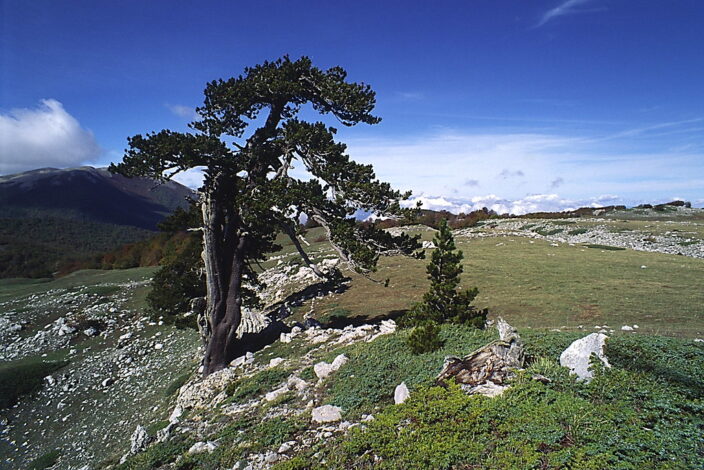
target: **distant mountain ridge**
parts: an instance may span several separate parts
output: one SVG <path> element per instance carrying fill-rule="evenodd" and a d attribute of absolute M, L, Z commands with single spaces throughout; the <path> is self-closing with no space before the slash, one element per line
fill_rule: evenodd
<path fill-rule="evenodd" d="M 152 237 L 157 229 L 157 224 L 178 207 L 188 207 L 187 198 L 196 196 L 194 192 L 181 184 L 171 181 L 161 184 L 147 178 L 130 178 L 110 173 L 106 168 L 84 167 L 63 169 L 45 168 L 12 175 L 0 176 L 0 277 L 49 277 L 64 263 L 115 250 L 128 243 L 133 243 Z"/>
<path fill-rule="evenodd" d="M 47 215 L 63 218 L 80 219 L 111 224 L 131 226 L 154 231 L 160 221 L 178 207 L 187 207 L 187 197 L 193 197 L 194 193 L 191 189 L 172 181 L 160 184 L 148 178 L 130 178 L 110 173 L 106 168 L 83 167 L 63 169 L 45 168 L 7 176 L 0 176 L 0 218 L 20 218 Z"/>

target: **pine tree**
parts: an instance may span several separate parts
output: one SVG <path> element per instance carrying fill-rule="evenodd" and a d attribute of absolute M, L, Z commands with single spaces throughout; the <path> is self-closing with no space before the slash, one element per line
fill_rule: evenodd
<path fill-rule="evenodd" d="M 371 166 L 354 162 L 347 153 L 345 144 L 335 141 L 336 129 L 320 121 L 312 122 L 303 119 L 314 115 L 310 109 L 322 115 L 331 115 L 344 126 L 379 123 L 380 119 L 372 114 L 375 104 L 375 93 L 368 84 L 348 82 L 346 71 L 339 66 L 324 70 L 314 66 L 308 57 L 293 61 L 285 55 L 282 59 L 247 68 L 241 76 L 207 83 L 203 107 L 197 108 L 197 119 L 189 124 L 190 132 L 163 131 L 130 137 L 122 163 L 110 166 L 111 171 L 128 176 L 146 176 L 164 181 L 192 168 L 203 168 L 204 179 L 200 194 L 207 301 L 206 313 L 210 332 L 203 361 L 205 375 L 225 368 L 240 350 L 236 333 L 242 318 L 242 306 L 246 299 L 246 284 L 257 280 L 256 264 L 277 248 L 275 238 L 282 232 L 289 236 L 305 261 L 310 261 L 296 239 L 295 226 L 303 214 L 323 226 L 329 241 L 349 267 L 363 273 L 373 271 L 380 256 L 396 254 L 419 256 L 417 239 L 404 235 L 395 236 L 374 226 L 361 226 L 352 216 L 359 210 L 400 218 L 412 216 L 415 211 L 401 207 L 400 203 L 411 195 L 391 189 L 389 184 L 378 180 Z M 311 262 L 312 270 L 322 275 Z M 308 174 L 300 177 L 302 169 Z"/>
<path fill-rule="evenodd" d="M 415 326 L 416 330 L 409 336 L 409 345 L 413 351 L 425 351 L 438 349 L 440 344 L 437 325 L 450 322 L 468 325 L 480 328 L 484 326 L 488 310 L 479 310 L 471 304 L 479 292 L 477 288 L 458 290 L 460 286 L 460 277 L 463 271 L 462 265 L 463 253 L 457 249 L 447 221 L 443 219 L 440 223 L 438 232 L 433 241 L 436 247 L 431 256 L 430 262 L 427 266 L 426 271 L 431 282 L 429 291 L 424 294 L 422 302 L 415 306 L 404 323 L 408 326 Z M 422 339 L 423 345 L 415 344 Z"/>
<path fill-rule="evenodd" d="M 429 290 L 424 296 L 420 307 L 423 315 L 426 319 L 440 323 L 451 322 L 455 323 L 470 324 L 477 327 L 482 327 L 486 318 L 486 311 L 480 311 L 471 305 L 478 293 L 478 288 L 474 288 L 462 291 L 458 290 L 460 286 L 460 277 L 463 271 L 461 263 L 463 256 L 463 252 L 457 249 L 451 231 L 446 220 L 442 220 L 439 227 L 439 231 L 433 241 L 436 247 L 431 256 L 431 260 L 426 269 L 431 285 Z"/>

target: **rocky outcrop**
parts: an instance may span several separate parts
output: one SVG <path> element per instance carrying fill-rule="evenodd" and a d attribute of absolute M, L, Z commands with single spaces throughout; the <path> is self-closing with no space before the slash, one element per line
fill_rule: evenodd
<path fill-rule="evenodd" d="M 224 390 L 228 383 L 235 379 L 238 373 L 236 369 L 232 368 L 228 368 L 213 373 L 198 381 L 188 383 L 181 389 L 177 399 L 177 406 L 184 410 L 191 409 L 205 408 L 211 406 L 217 396 L 222 394 L 224 400 Z"/>

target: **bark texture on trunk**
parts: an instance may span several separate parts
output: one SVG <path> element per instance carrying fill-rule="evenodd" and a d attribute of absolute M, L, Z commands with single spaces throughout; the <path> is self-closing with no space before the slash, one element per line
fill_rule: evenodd
<path fill-rule="evenodd" d="M 202 199 L 204 250 L 203 254 L 206 272 L 206 286 L 207 298 L 206 317 L 209 323 L 210 337 L 207 343 L 203 363 L 205 376 L 226 367 L 233 358 L 236 349 L 236 333 L 241 320 L 242 297 L 241 292 L 242 277 L 245 265 L 245 256 L 246 236 L 240 233 L 236 214 L 217 203 L 223 199 L 206 192 Z"/>

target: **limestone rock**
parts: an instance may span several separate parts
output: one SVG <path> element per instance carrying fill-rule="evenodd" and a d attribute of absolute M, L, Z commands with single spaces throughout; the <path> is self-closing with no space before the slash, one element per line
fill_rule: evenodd
<path fill-rule="evenodd" d="M 209 453 L 213 452 L 218 446 L 216 442 L 208 441 L 206 442 L 197 442 L 190 447 L 187 453 L 190 454 L 196 454 L 208 452 Z"/>
<path fill-rule="evenodd" d="M 268 367 L 271 368 L 275 367 L 279 365 L 284 362 L 284 359 L 279 357 L 278 357 L 270 360 Z"/>
<path fill-rule="evenodd" d="M 343 354 L 337 356 L 331 364 L 325 362 L 321 362 L 314 365 L 314 371 L 316 375 L 320 380 L 324 379 L 344 365 L 348 360 L 347 356 Z"/>
<path fill-rule="evenodd" d="M 180 390 L 176 404 L 183 410 L 194 408 L 202 408 L 210 406 L 215 398 L 220 395 L 229 382 L 235 379 L 238 374 L 236 370 L 231 368 L 227 368 L 213 373 L 201 380 L 189 383 L 183 386 Z"/>
<path fill-rule="evenodd" d="M 336 422 L 341 420 L 341 415 L 342 409 L 339 407 L 331 405 L 323 405 L 312 410 L 312 421 L 316 423 L 321 423 Z"/>
<path fill-rule="evenodd" d="M 607 367 L 611 367 L 604 353 L 604 346 L 608 336 L 601 333 L 593 333 L 585 337 L 575 341 L 560 355 L 560 364 L 564 367 L 568 367 L 571 373 L 576 374 L 580 380 L 591 381 L 593 374 L 589 369 L 592 353 Z"/>
<path fill-rule="evenodd" d="M 275 400 L 289 391 L 288 385 L 285 385 L 265 394 L 265 400 L 270 402 Z"/>
<path fill-rule="evenodd" d="M 145 428 L 138 424 L 131 437 L 130 442 L 130 455 L 133 455 L 144 450 L 149 443 L 150 439 Z"/>
<path fill-rule="evenodd" d="M 258 312 L 253 311 L 249 309 L 243 308 L 242 311 L 242 317 L 241 322 L 237 329 L 237 337 L 241 339 L 244 334 L 255 334 L 260 332 L 266 328 L 270 320 L 264 315 Z"/>
<path fill-rule="evenodd" d="M 410 396 L 410 392 L 405 382 L 400 383 L 395 389 L 394 394 L 394 404 L 401 404 L 405 402 Z"/>

